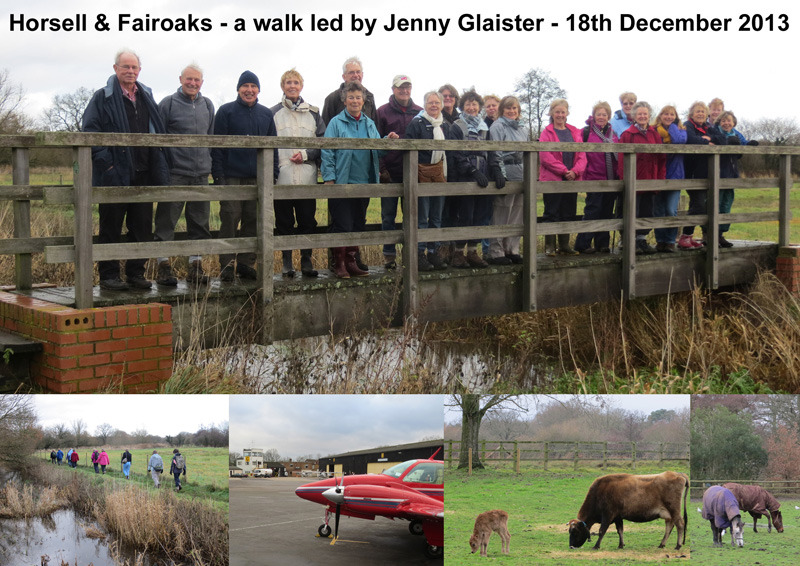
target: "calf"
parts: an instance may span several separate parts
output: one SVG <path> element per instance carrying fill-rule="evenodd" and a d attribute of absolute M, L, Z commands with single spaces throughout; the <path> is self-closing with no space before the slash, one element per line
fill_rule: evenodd
<path fill-rule="evenodd" d="M 754 518 L 753 529 L 757 533 L 757 520 L 764 515 L 767 517 L 768 525 L 768 532 L 771 532 L 773 523 L 778 533 L 783 533 L 782 514 L 780 510 L 780 504 L 774 496 L 761 486 L 751 485 L 744 485 L 736 483 L 726 483 L 722 485 L 731 492 L 736 498 L 741 511 L 747 511 Z"/>
<path fill-rule="evenodd" d="M 731 528 L 731 542 L 732 546 L 744 547 L 743 534 L 744 524 L 741 519 L 741 513 L 736 498 L 731 491 L 721 486 L 712 486 L 705 491 L 703 497 L 702 517 L 710 521 L 714 546 L 723 546 L 722 539 L 724 529 Z"/>
<path fill-rule="evenodd" d="M 673 528 L 677 527 L 677 551 L 685 542 L 687 520 L 686 499 L 690 481 L 686 474 L 669 471 L 660 474 L 645 475 L 613 474 L 600 477 L 593 482 L 575 520 L 569 521 L 570 548 L 578 548 L 591 538 L 590 529 L 593 524 L 599 523 L 600 527 L 597 541 L 593 549 L 599 549 L 602 539 L 611 523 L 616 525 L 619 538 L 619 548 L 624 548 L 623 535 L 623 520 L 638 522 L 646 522 L 661 518 L 665 519 L 665 533 L 658 548 L 664 548 Z M 684 500 L 684 512 L 681 518 L 681 500 L 682 496 Z"/>
<path fill-rule="evenodd" d="M 471 548 L 471 552 L 474 553 L 480 548 L 480 556 L 487 556 L 487 552 L 488 544 L 492 531 L 496 532 L 500 536 L 502 545 L 502 554 L 509 554 L 510 536 L 507 526 L 508 515 L 505 511 L 499 510 L 492 510 L 479 514 L 475 521 L 474 530 L 469 542 Z"/>

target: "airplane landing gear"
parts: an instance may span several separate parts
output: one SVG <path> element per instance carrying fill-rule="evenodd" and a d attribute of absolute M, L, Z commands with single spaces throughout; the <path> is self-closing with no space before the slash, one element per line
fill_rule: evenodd
<path fill-rule="evenodd" d="M 443 547 L 439 546 L 427 545 L 424 553 L 427 558 L 442 558 L 443 554 Z"/>
<path fill-rule="evenodd" d="M 424 534 L 424 531 L 422 522 L 418 520 L 412 520 L 409 525 L 409 530 L 412 535 L 419 536 Z"/>
<path fill-rule="evenodd" d="M 325 538 L 329 537 L 332 531 L 329 525 L 325 524 L 322 524 L 318 529 L 318 533 L 321 537 Z"/>

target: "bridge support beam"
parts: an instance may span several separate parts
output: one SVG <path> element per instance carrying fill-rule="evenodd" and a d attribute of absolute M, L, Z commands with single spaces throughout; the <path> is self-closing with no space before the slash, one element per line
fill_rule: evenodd
<path fill-rule="evenodd" d="M 776 261 L 776 275 L 792 294 L 800 299 L 800 246 L 795 245 L 780 247 Z"/>

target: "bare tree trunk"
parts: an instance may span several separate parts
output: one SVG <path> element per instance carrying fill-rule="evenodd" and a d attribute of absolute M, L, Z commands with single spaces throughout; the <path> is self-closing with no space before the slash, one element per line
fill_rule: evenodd
<path fill-rule="evenodd" d="M 480 403 L 480 395 L 474 394 L 466 394 L 462 396 L 462 424 L 461 447 L 459 459 L 458 469 L 466 469 L 468 466 L 468 449 L 472 447 L 473 453 L 472 467 L 476 469 L 483 469 L 484 465 L 480 462 L 478 447 L 479 434 L 481 422 L 484 412 L 481 408 Z"/>

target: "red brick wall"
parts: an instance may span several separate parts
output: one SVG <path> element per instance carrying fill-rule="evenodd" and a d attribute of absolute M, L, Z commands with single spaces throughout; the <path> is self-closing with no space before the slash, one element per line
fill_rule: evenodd
<path fill-rule="evenodd" d="M 800 297 L 800 245 L 789 246 L 781 247 L 776 262 L 776 275 L 784 284 L 790 292 Z"/>
<path fill-rule="evenodd" d="M 43 343 L 43 353 L 34 358 L 31 374 L 35 382 L 50 391 L 62 393 L 80 393 L 97 391 L 138 393 L 158 390 L 158 385 L 172 375 L 172 337 L 171 306 L 163 304 L 131 305 L 86 309 L 75 309 L 24 296 L 0 292 L 0 327 Z"/>

